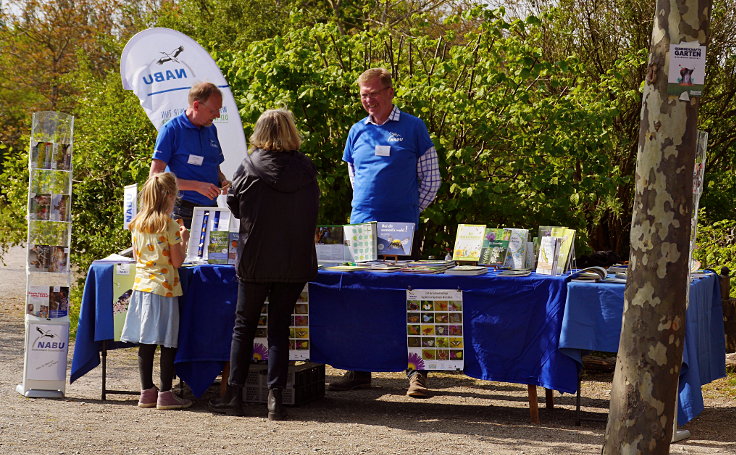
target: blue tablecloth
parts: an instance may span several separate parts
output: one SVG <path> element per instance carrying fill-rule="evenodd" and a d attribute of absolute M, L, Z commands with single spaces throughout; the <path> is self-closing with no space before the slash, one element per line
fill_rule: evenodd
<path fill-rule="evenodd" d="M 682 368 L 680 375 L 678 409 L 678 424 L 683 425 L 697 416 L 704 408 L 701 390 L 702 385 L 725 376 L 725 342 L 719 282 L 714 274 L 692 282 L 690 288 L 690 301 L 686 314 L 686 326 Z M 625 284 L 569 282 L 567 300 L 560 338 L 560 350 L 580 364 L 584 351 L 595 351 L 614 352 L 618 350 L 622 319 Z"/>
<path fill-rule="evenodd" d="M 405 308 L 407 289 L 463 289 L 465 332 L 465 374 L 479 379 L 536 385 L 569 393 L 577 391 L 577 363 L 557 350 L 566 294 L 565 278 L 534 275 L 523 277 L 501 277 L 493 273 L 482 276 L 417 275 L 410 274 L 357 272 L 345 273 L 321 271 L 316 280 L 310 284 L 310 315 L 311 361 L 333 365 L 338 368 L 372 371 L 403 371 L 407 366 Z M 211 384 L 229 357 L 230 338 L 234 317 L 237 283 L 232 266 L 203 265 L 180 269 L 181 280 L 185 287 L 185 295 L 181 300 L 180 343 L 176 358 L 176 372 L 198 397 Z M 112 338 L 112 311 L 111 307 L 112 263 L 94 263 L 88 273 L 72 363 L 72 382 L 99 364 L 100 341 Z"/>

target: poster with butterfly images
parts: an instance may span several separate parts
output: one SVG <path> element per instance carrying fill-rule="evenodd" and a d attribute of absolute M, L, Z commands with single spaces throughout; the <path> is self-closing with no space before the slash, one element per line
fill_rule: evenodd
<path fill-rule="evenodd" d="M 407 330 L 408 368 L 416 370 L 447 370 L 460 371 L 464 369 L 464 353 L 463 298 L 462 291 L 458 289 L 429 289 L 425 290 L 408 290 L 406 303 L 407 315 Z"/>
<path fill-rule="evenodd" d="M 291 321 L 289 329 L 289 360 L 294 361 L 300 361 L 309 360 L 310 356 L 309 321 L 309 299 L 308 284 L 306 284 L 299 297 L 295 305 L 294 310 L 291 315 Z M 266 302 L 262 308 L 257 327 L 254 342 L 252 358 L 256 361 L 263 361 L 268 359 L 268 343 L 267 339 L 268 317 L 268 302 Z"/>

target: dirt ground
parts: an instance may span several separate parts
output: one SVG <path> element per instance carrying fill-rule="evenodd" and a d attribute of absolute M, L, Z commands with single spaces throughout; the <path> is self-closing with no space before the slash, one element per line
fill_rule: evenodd
<path fill-rule="evenodd" d="M 25 279 L 23 250 L 15 247 L 0 266 L 0 398 L 4 404 L 0 410 L 0 454 L 243 454 L 397 454 L 402 453 L 579 454 L 599 454 L 605 427 L 611 376 L 607 374 L 587 378 L 583 383 L 583 416 L 602 421 L 583 421 L 581 426 L 575 426 L 575 396 L 555 392 L 555 407 L 551 410 L 544 408 L 544 391 L 539 388 L 541 425 L 530 424 L 525 386 L 475 380 L 459 374 L 434 374 L 429 377 L 434 396 L 424 401 L 405 397 L 406 380 L 400 372 L 375 374 L 373 389 L 336 393 L 328 391 L 323 399 L 289 409 L 289 421 L 271 422 L 266 419 L 265 405 L 251 405 L 248 409 L 249 416 L 240 418 L 215 415 L 208 412 L 206 403 L 216 392 L 216 385 L 190 409 L 181 411 L 164 411 L 137 408 L 135 395 L 108 395 L 108 401 L 100 401 L 101 368 L 97 368 L 66 388 L 66 397 L 61 399 L 32 399 L 23 397 L 14 390 L 22 380 L 23 362 L 23 306 Z M 671 454 L 736 454 L 736 398 L 726 378 L 706 386 L 706 410 L 686 427 L 692 434 L 688 440 L 671 445 Z M 135 391 L 139 389 L 135 350 L 123 349 L 110 352 L 107 385 L 111 389 Z M 328 382 L 342 372 L 327 367 Z M 69 365 L 75 347 L 69 349 Z"/>

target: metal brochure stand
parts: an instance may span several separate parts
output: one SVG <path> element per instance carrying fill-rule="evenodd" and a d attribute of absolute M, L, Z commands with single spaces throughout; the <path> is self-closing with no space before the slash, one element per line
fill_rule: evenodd
<path fill-rule="evenodd" d="M 69 329 L 69 290 L 71 281 L 70 264 L 72 159 L 74 117 L 63 113 L 46 111 L 34 113 L 30 140 L 29 161 L 27 260 L 26 271 L 27 280 L 25 314 L 25 348 L 23 382 L 16 387 L 16 391 L 24 396 L 46 398 L 63 397 L 65 392 Z"/>

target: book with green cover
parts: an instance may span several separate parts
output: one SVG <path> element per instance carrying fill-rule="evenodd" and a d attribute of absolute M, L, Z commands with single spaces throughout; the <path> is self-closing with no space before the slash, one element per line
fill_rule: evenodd
<path fill-rule="evenodd" d="M 575 230 L 564 227 L 553 227 L 551 236 L 561 238 L 562 242 L 560 246 L 558 255 L 556 275 L 562 274 L 570 267 L 571 255 L 575 234 Z"/>
<path fill-rule="evenodd" d="M 486 228 L 483 240 L 478 264 L 483 265 L 502 266 L 504 262 L 509 242 L 512 233 L 507 229 L 499 228 Z"/>
<path fill-rule="evenodd" d="M 229 246 L 229 231 L 211 231 L 209 235 L 208 254 L 208 263 L 213 264 L 228 264 Z"/>
<path fill-rule="evenodd" d="M 452 259 L 455 261 L 478 261 L 480 258 L 480 254 L 485 235 L 486 225 L 459 224 L 457 230 Z"/>

